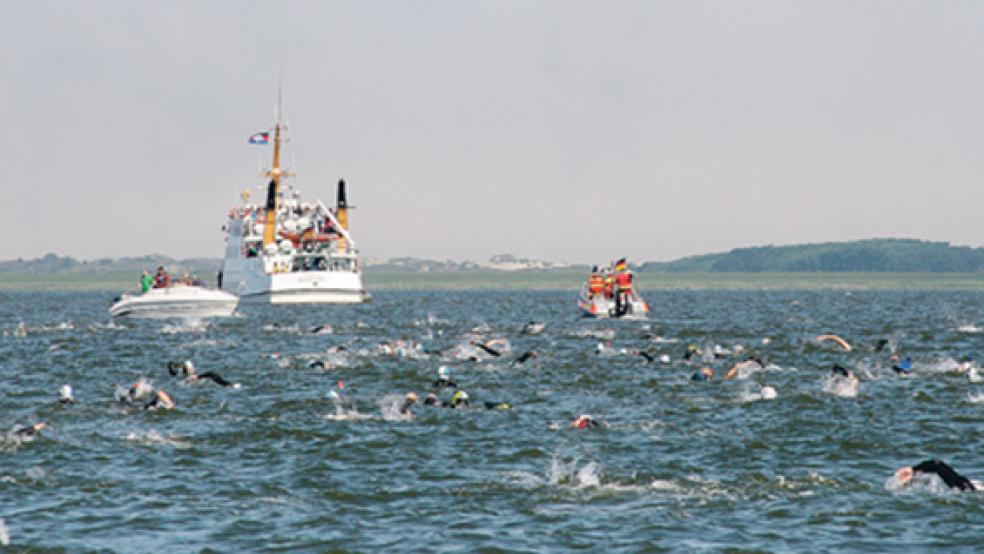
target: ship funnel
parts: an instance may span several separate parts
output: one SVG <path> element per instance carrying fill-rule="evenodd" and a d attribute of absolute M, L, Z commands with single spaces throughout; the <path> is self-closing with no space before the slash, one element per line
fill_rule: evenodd
<path fill-rule="evenodd" d="M 275 179 L 269 182 L 266 206 L 266 210 L 264 228 L 264 238 L 263 242 L 264 246 L 275 243 L 276 217 L 277 183 Z"/>
<path fill-rule="evenodd" d="M 348 207 L 347 202 L 346 189 L 344 180 L 339 180 L 338 184 L 337 193 L 336 216 L 342 228 L 348 230 L 349 227 L 347 213 Z"/>
<path fill-rule="evenodd" d="M 345 180 L 339 180 L 337 190 L 337 208 L 347 208 L 347 200 L 345 184 Z"/>

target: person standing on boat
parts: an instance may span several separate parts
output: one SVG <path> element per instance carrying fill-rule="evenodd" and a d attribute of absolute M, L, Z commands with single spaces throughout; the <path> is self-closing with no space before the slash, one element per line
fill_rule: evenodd
<path fill-rule="evenodd" d="M 170 275 L 166 272 L 163 266 L 160 265 L 154 278 L 154 288 L 165 288 L 169 287 L 171 283 L 171 279 Z"/>
<path fill-rule="evenodd" d="M 624 315 L 627 311 L 632 298 L 633 290 L 633 277 L 631 272 L 626 269 L 619 272 L 616 277 L 616 281 L 618 288 L 616 303 L 616 310 L 619 315 Z"/>
<path fill-rule="evenodd" d="M 611 300 L 614 296 L 615 280 L 615 276 L 613 272 L 609 270 L 605 273 L 604 280 L 603 292 L 606 299 Z"/>
<path fill-rule="evenodd" d="M 597 266 L 594 266 L 588 280 L 588 287 L 589 299 L 593 299 L 604 291 L 605 287 L 605 278 L 601 275 Z"/>
<path fill-rule="evenodd" d="M 143 294 L 144 293 L 148 292 L 154 283 L 154 277 L 149 274 L 148 270 L 144 269 L 140 278 L 140 283 Z"/>

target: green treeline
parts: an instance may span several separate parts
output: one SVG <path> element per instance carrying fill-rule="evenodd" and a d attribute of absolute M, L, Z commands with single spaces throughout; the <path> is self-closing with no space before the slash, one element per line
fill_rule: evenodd
<path fill-rule="evenodd" d="M 642 265 L 641 271 L 680 272 L 962 272 L 967 273 L 984 272 L 984 248 L 953 246 L 947 242 L 933 242 L 910 239 L 872 239 L 849 242 L 837 242 L 783 246 L 769 246 L 734 249 L 730 252 L 687 257 L 671 262 L 651 262 Z"/>

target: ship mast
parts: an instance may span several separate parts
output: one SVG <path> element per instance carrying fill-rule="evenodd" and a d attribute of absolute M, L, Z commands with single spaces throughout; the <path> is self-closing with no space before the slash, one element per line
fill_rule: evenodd
<path fill-rule="evenodd" d="M 282 104 L 282 88 L 278 86 L 278 103 L 276 113 L 276 121 L 274 131 L 274 151 L 272 169 L 265 174 L 271 179 L 269 183 L 265 216 L 263 245 L 265 247 L 276 242 L 275 238 L 277 218 L 278 202 L 280 194 L 280 187 L 283 174 L 280 165 L 281 132 L 282 128 L 281 122 Z"/>

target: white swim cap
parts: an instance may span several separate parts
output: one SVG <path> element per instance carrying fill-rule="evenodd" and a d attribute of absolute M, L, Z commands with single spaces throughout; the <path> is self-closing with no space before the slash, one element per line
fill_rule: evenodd
<path fill-rule="evenodd" d="M 777 398 L 777 391 L 771 386 L 763 386 L 761 390 L 761 397 L 765 400 L 769 400 Z"/>

